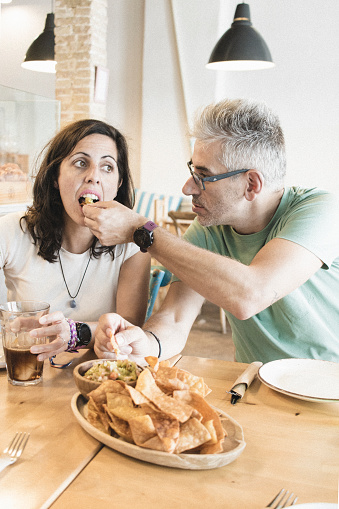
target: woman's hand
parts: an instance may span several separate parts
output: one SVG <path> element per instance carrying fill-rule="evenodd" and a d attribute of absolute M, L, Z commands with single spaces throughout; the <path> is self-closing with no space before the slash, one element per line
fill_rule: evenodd
<path fill-rule="evenodd" d="M 58 311 L 43 316 L 39 319 L 39 323 L 43 326 L 29 332 L 30 336 L 39 338 L 48 336 L 52 341 L 48 343 L 40 345 L 35 345 L 30 348 L 31 353 L 38 354 L 38 360 L 42 361 L 48 358 L 61 353 L 67 350 L 69 339 L 70 341 L 70 328 L 68 323 L 62 312 Z"/>
<path fill-rule="evenodd" d="M 117 314 L 113 313 L 109 313 L 101 316 L 98 323 L 95 333 L 95 341 L 94 350 L 98 358 L 115 359 L 118 357 L 113 353 L 113 345 L 111 341 L 112 334 L 120 350 L 119 358 L 126 358 L 142 365 L 146 363 L 144 359 L 147 355 L 151 355 L 150 342 L 148 337 L 141 328 L 135 326 Z"/>

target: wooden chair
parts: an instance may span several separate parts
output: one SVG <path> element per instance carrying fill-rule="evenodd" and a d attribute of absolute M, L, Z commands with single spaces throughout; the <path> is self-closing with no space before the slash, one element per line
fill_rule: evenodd
<path fill-rule="evenodd" d="M 196 214 L 192 212 L 183 211 L 177 210 L 172 210 L 168 212 L 168 217 L 172 220 L 177 236 L 181 237 L 182 233 L 183 235 L 187 229 L 193 221 L 196 216 Z"/>

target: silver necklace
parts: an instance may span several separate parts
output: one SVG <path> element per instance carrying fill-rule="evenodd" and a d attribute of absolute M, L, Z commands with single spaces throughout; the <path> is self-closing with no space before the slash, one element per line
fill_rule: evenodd
<path fill-rule="evenodd" d="M 73 297 L 69 290 L 65 277 L 61 260 L 60 251 L 59 253 L 59 261 L 63 278 L 67 291 L 71 299 L 70 303 L 69 304 L 71 308 L 76 308 L 76 302 L 75 300 L 78 295 L 83 282 L 89 265 L 91 258 L 90 256 L 85 269 L 85 270 L 76 293 Z"/>

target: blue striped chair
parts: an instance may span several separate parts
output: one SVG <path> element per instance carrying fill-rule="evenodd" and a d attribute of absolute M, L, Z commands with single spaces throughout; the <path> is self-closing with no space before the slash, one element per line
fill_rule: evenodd
<path fill-rule="evenodd" d="M 152 266 L 151 269 L 150 278 L 149 295 L 147 311 L 146 316 L 146 321 L 150 317 L 153 311 L 154 306 L 160 287 L 166 286 L 170 283 L 172 275 L 170 271 L 168 271 L 165 267 L 161 266 Z"/>
<path fill-rule="evenodd" d="M 177 196 L 162 194 L 151 193 L 146 191 L 143 191 L 139 189 L 135 189 L 135 199 L 134 210 L 138 213 L 144 216 L 153 221 L 157 221 L 161 223 L 161 219 L 166 219 L 169 211 L 174 210 L 178 210 L 182 202 L 183 198 L 182 196 Z M 157 213 L 156 206 L 160 201 L 162 205 L 161 217 L 159 217 L 159 213 Z"/>

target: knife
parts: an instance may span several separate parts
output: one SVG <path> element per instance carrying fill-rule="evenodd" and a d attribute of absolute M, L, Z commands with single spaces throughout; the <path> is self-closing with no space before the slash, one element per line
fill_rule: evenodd
<path fill-rule="evenodd" d="M 235 405 L 237 401 L 243 397 L 246 390 L 250 385 L 256 376 L 260 367 L 264 364 L 258 361 L 256 362 L 252 362 L 240 376 L 236 380 L 234 384 L 230 390 L 226 392 L 232 395 L 231 404 Z"/>

